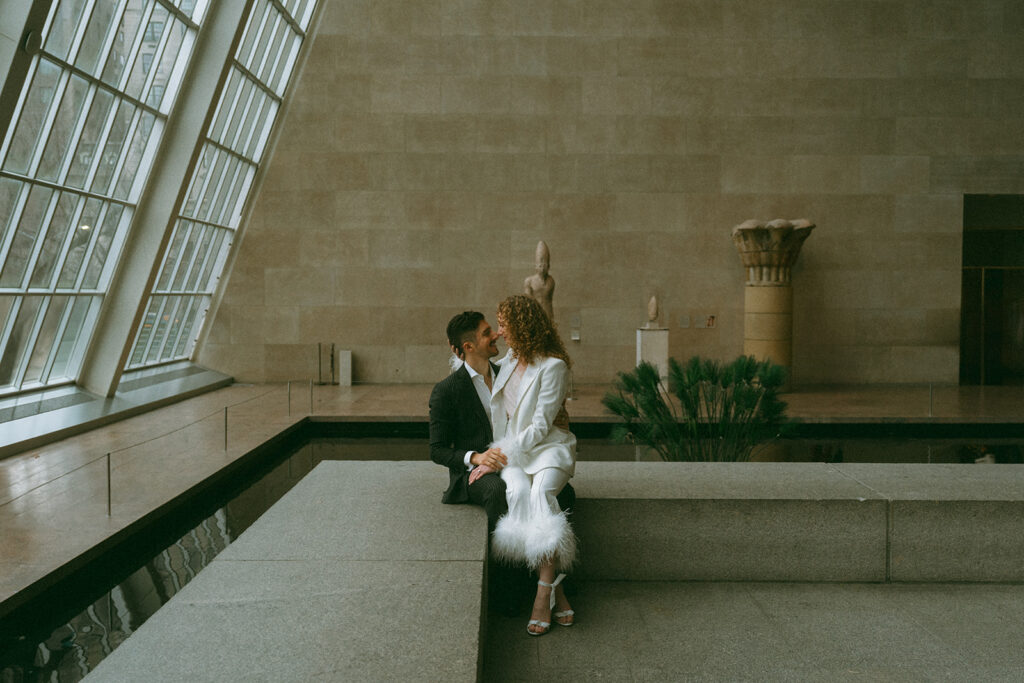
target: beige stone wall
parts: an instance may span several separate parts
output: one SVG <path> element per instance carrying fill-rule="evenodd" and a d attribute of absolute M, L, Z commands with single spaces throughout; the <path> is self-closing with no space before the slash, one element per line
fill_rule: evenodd
<path fill-rule="evenodd" d="M 520 290 L 540 238 L 551 247 L 556 316 L 565 336 L 578 314 L 582 341 L 569 343 L 578 382 L 607 381 L 635 360 L 635 328 L 646 319 L 646 302 L 657 293 L 675 356 L 733 357 L 742 351 L 744 278 L 729 230 L 743 220 L 806 217 L 818 224 L 794 268 L 794 383 L 957 381 L 963 193 L 1024 193 L 1024 5 L 1018 0 L 927 1 L 763 0 L 329 0 L 200 362 L 253 382 L 307 378 L 315 371 L 315 343 L 322 341 L 352 349 L 356 382 L 432 382 L 444 374 L 443 328 L 451 314 L 468 307 L 491 313 L 498 299 Z M 695 327 L 707 315 L 717 316 L 713 330 Z"/>

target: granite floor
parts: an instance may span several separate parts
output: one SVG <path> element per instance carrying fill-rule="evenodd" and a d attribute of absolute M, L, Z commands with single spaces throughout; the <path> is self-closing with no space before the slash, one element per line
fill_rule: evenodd
<path fill-rule="evenodd" d="M 525 634 L 528 606 L 523 616 L 491 615 L 488 625 L 483 680 L 494 683 L 529 680 L 596 681 L 1021 681 L 1024 674 L 1024 585 L 727 583 L 623 582 L 584 582 L 577 585 L 573 602 L 578 622 L 570 629 L 557 627 L 541 638 Z"/>
<path fill-rule="evenodd" d="M 350 387 L 318 386 L 296 383 L 289 386 L 237 384 L 36 449 L 0 461 L 0 605 L 141 516 L 153 510 L 308 414 L 329 419 L 426 421 L 430 385 L 369 385 Z M 811 422 L 876 421 L 959 422 L 1019 422 L 1024 414 L 1024 387 L 895 387 L 822 387 L 798 389 L 786 395 L 790 417 Z M 600 401 L 608 386 L 577 386 L 568 408 L 573 421 L 608 420 Z M 107 453 L 110 453 L 111 515 L 107 515 Z"/>

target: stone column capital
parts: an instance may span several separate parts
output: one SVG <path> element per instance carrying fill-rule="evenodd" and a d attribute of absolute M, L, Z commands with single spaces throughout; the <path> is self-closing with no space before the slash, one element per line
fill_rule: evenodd
<path fill-rule="evenodd" d="M 797 258 L 804 241 L 816 225 L 805 219 L 789 220 L 779 219 L 764 223 L 752 219 L 734 227 L 732 231 L 732 238 L 747 274 L 747 286 L 788 286 L 791 281 L 791 269 Z"/>

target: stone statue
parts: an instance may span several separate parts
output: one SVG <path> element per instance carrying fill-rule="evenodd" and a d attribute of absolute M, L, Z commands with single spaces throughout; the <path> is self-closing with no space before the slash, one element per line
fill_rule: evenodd
<path fill-rule="evenodd" d="M 524 293 L 537 301 L 552 321 L 554 321 L 553 308 L 553 296 L 555 288 L 554 278 L 549 274 L 550 254 L 545 241 L 539 241 L 536 250 L 535 256 L 536 272 L 524 280 Z"/>
<path fill-rule="evenodd" d="M 649 300 L 647 308 L 648 320 L 643 327 L 646 329 L 651 329 L 659 327 L 657 323 L 659 314 L 659 308 L 656 295 Z"/>

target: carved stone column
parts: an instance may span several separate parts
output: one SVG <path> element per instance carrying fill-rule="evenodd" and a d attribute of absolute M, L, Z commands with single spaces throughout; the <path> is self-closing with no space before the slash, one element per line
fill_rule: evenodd
<path fill-rule="evenodd" d="M 790 369 L 792 364 L 792 298 L 791 269 L 799 254 L 801 246 L 815 226 L 805 219 L 791 221 L 779 219 L 764 224 L 752 219 L 733 228 L 732 237 L 740 255 L 747 277 L 745 292 L 744 354 L 755 356 L 758 360 L 769 359 Z"/>

